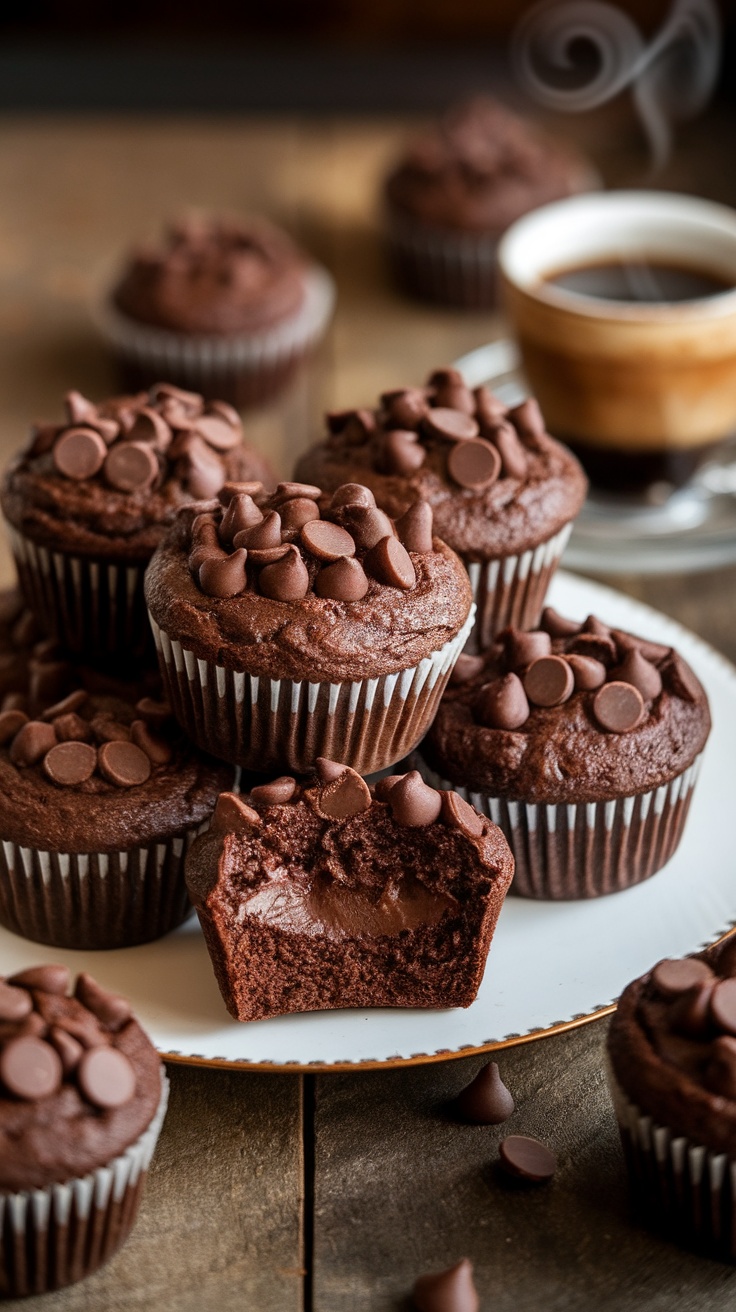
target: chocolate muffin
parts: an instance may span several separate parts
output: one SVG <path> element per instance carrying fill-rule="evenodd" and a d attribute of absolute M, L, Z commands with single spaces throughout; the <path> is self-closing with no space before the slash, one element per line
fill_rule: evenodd
<path fill-rule="evenodd" d="M 58 1289 L 89 1274 L 113 1256 L 132 1228 L 166 1108 L 168 1086 L 161 1061 L 124 998 L 107 993 L 88 974 L 79 974 L 71 997 L 69 969 L 60 965 L 46 965 L 24 970 L 0 983 L 0 1296 L 15 1297 Z"/>
<path fill-rule="evenodd" d="M 696 957 L 662 961 L 625 989 L 611 1023 L 608 1040 L 609 1080 L 632 1186 L 632 1199 L 640 1219 L 680 1243 L 700 1248 L 724 1260 L 736 1260 L 734 1221 L 736 1212 L 736 944 L 731 934 L 723 943 Z"/>
<path fill-rule="evenodd" d="M 295 246 L 286 233 L 260 218 L 244 220 L 201 216 L 170 223 L 161 242 L 134 249 L 100 316 L 100 329 L 124 367 L 128 386 L 148 386 L 163 373 L 175 382 L 244 406 L 261 402 L 280 390 L 327 327 L 334 305 L 334 286 L 329 274 Z"/>
<path fill-rule="evenodd" d="M 360 482 L 370 487 L 379 506 L 391 516 L 400 516 L 420 499 L 432 504 L 436 533 L 461 556 L 470 577 L 477 609 L 473 646 L 487 647 L 497 632 L 509 625 L 527 629 L 537 623 L 551 579 L 585 497 L 587 482 L 580 466 L 569 450 L 548 435 L 536 403 L 530 399 L 510 410 L 484 386 L 470 391 L 457 369 L 435 369 L 424 388 L 409 388 L 383 393 L 378 409 L 347 411 L 327 416 L 331 435 L 300 458 L 295 475 L 331 491 L 346 481 Z"/>
<path fill-rule="evenodd" d="M 220 792 L 233 784 L 234 769 L 199 753 L 180 733 L 166 704 L 141 688 L 62 662 L 35 659 L 25 692 L 7 694 L 0 711 L 0 923 L 13 932 L 56 947 L 86 949 L 118 948 L 156 939 L 180 924 L 190 911 L 184 881 L 184 859 L 191 841 L 209 820 Z M 49 694 L 59 692 L 61 700 L 50 702 Z"/>
<path fill-rule="evenodd" d="M 318 486 L 283 482 L 269 498 L 254 484 L 227 484 L 216 500 L 185 509 L 151 561 L 145 587 L 166 693 L 183 728 L 202 748 L 253 771 L 306 770 L 324 753 L 366 774 L 399 760 L 426 733 L 451 669 L 473 624 L 470 588 L 461 561 L 432 531 L 432 508 L 422 504 L 395 522 L 377 508 L 369 488 L 350 484 L 324 499 Z"/>
<path fill-rule="evenodd" d="M 515 891 L 525 896 L 554 899 L 591 897 L 624 889 L 652 875 L 671 858 L 681 838 L 710 725 L 709 703 L 700 682 L 679 654 L 670 648 L 612 628 L 591 615 L 582 625 L 546 609 L 539 631 L 507 630 L 483 657 L 462 657 L 421 751 L 432 772 L 500 824 L 516 857 Z"/>
<path fill-rule="evenodd" d="M 568 144 L 547 136 L 490 98 L 479 96 L 451 108 L 444 117 L 412 142 L 385 182 L 384 207 L 390 258 L 399 285 L 408 292 L 441 304 L 471 309 L 490 308 L 497 300 L 496 250 L 498 239 L 511 223 L 539 205 L 590 189 L 596 179 L 590 164 Z"/>
<path fill-rule="evenodd" d="M 493 932 L 513 873 L 513 860 L 500 830 L 452 792 L 440 793 L 424 784 L 417 772 L 384 778 L 373 791 L 355 771 L 320 757 L 315 777 L 304 786 L 286 776 L 254 788 L 245 800 L 229 793 L 220 797 L 210 833 L 195 842 L 187 862 L 187 884 L 200 919 L 223 999 L 236 1020 L 253 1020 L 287 1013 L 347 1007 L 468 1007 L 480 985 Z"/>
<path fill-rule="evenodd" d="M 228 478 L 272 479 L 270 465 L 259 453 L 243 444 L 240 417 L 224 402 L 205 403 L 202 397 L 159 382 L 147 393 L 110 399 L 96 405 L 73 391 L 65 397 L 65 422 L 34 427 L 28 444 L 6 471 L 0 492 L 24 599 L 41 624 L 70 650 L 91 659 L 139 656 L 147 652 L 150 640 L 143 599 L 142 577 L 148 561 L 179 507 L 192 499 L 215 495 Z"/>

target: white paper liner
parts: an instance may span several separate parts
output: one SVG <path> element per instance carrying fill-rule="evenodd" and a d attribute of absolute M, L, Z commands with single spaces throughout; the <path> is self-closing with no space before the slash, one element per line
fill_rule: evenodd
<path fill-rule="evenodd" d="M 208 827 L 209 820 L 181 835 L 124 851 L 91 854 L 57 853 L 17 845 L 9 841 L 0 841 L 0 924 L 25 938 L 59 948 L 96 950 L 131 946 L 160 938 L 180 924 L 191 912 L 184 879 L 184 864 L 188 850 L 197 835 Z"/>
<path fill-rule="evenodd" d="M 18 1297 L 62 1287 L 84 1277 L 108 1260 L 126 1238 L 135 1220 L 141 1193 L 167 1109 L 169 1082 L 162 1067 L 160 1100 L 152 1121 L 137 1140 L 104 1167 L 69 1182 L 11 1194 L 0 1193 L 0 1296 Z"/>
<path fill-rule="evenodd" d="M 630 1101 L 619 1085 L 607 1055 L 606 1071 L 632 1187 L 634 1204 L 642 1219 L 679 1241 L 705 1249 L 716 1255 L 733 1260 L 736 1256 L 736 1160 L 721 1152 L 715 1152 L 659 1124 Z"/>
<path fill-rule="evenodd" d="M 53 551 L 32 541 L 12 526 L 7 526 L 24 600 L 46 630 L 50 628 L 68 650 L 88 656 L 102 655 L 134 657 L 145 653 L 150 645 L 142 580 L 147 565 L 126 565 Z"/>
<path fill-rule="evenodd" d="M 497 252 L 499 237 L 483 234 L 468 234 L 437 230 L 389 212 L 386 222 L 389 251 L 399 281 L 414 293 L 441 303 L 468 308 L 490 308 L 498 302 Z"/>
<path fill-rule="evenodd" d="M 311 265 L 304 274 L 305 295 L 299 310 L 287 320 L 268 329 L 248 335 L 227 337 L 180 333 L 139 323 L 121 312 L 108 299 L 96 310 L 97 327 L 114 351 L 140 369 L 166 380 L 185 375 L 192 386 L 208 390 L 207 383 L 221 375 L 267 374 L 277 368 L 281 371 L 311 348 L 323 335 L 332 316 L 336 297 L 335 282 L 323 266 Z"/>
<path fill-rule="evenodd" d="M 496 635 L 509 626 L 526 630 L 537 627 L 548 589 L 572 530 L 572 523 L 568 523 L 548 540 L 518 555 L 511 555 L 481 563 L 464 561 L 477 609 L 475 626 L 468 643 L 468 650 L 483 650 L 491 645 Z"/>
<path fill-rule="evenodd" d="M 681 838 L 702 759 L 699 755 L 684 772 L 657 788 L 643 794 L 597 803 L 546 805 L 509 801 L 455 784 L 435 774 L 422 759 L 419 763 L 425 778 L 436 787 L 453 790 L 501 828 L 514 854 L 516 866 L 511 893 L 538 899 L 568 900 L 601 896 L 623 890 L 653 875 L 673 856 Z"/>
<path fill-rule="evenodd" d="M 373 679 L 331 684 L 253 677 L 201 659 L 164 631 L 150 615 L 163 678 L 165 695 L 184 730 L 205 751 L 247 769 L 264 773 L 273 767 L 302 773 L 310 769 L 318 755 L 340 761 L 364 775 L 383 769 L 401 758 L 421 740 L 433 718 L 451 671 L 472 628 L 476 608 L 472 606 L 466 622 L 452 640 L 413 667 Z"/>

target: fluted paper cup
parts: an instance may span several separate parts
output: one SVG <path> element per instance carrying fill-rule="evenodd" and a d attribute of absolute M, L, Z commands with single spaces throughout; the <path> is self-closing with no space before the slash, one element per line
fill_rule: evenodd
<path fill-rule="evenodd" d="M 43 1293 L 68 1285 L 92 1273 L 112 1256 L 127 1237 L 135 1221 L 148 1170 L 165 1115 L 168 1098 L 168 1081 L 162 1070 L 161 1097 L 153 1119 L 141 1136 L 113 1161 L 83 1177 L 39 1189 L 0 1195 L 0 1296 L 11 1298 Z"/>
<path fill-rule="evenodd" d="M 180 835 L 124 851 L 87 854 L 49 852 L 4 841 L 0 842 L 0 924 L 20 936 L 58 948 L 98 950 L 127 947 L 158 939 L 180 925 L 191 912 L 184 879 L 184 863 L 193 839 L 208 826 L 209 821 Z"/>
<path fill-rule="evenodd" d="M 468 643 L 468 651 L 483 651 L 491 645 L 496 635 L 509 626 L 525 630 L 538 626 L 548 589 L 572 530 L 570 522 L 552 537 L 537 546 L 518 555 L 512 555 L 479 563 L 462 559 L 469 576 L 476 608 L 476 622 Z"/>
<path fill-rule="evenodd" d="M 380 677 L 344 683 L 300 682 L 254 677 L 199 658 L 161 628 L 150 615 L 164 683 L 164 693 L 184 731 L 207 753 L 258 773 L 283 768 L 299 774 L 308 771 L 320 755 L 344 763 L 365 776 L 389 766 L 415 747 L 430 725 L 451 672 L 473 626 L 474 606 L 456 637 L 414 666 Z"/>
<path fill-rule="evenodd" d="M 336 294 L 334 282 L 327 270 L 313 264 L 304 275 L 305 295 L 300 308 L 289 319 L 258 333 L 226 337 L 181 333 L 140 323 L 119 311 L 108 299 L 96 310 L 96 323 L 103 337 L 120 360 L 135 387 L 148 387 L 162 378 L 205 395 L 228 400 L 241 407 L 257 404 L 278 392 L 305 356 L 324 335 L 333 312 Z"/>
<path fill-rule="evenodd" d="M 597 897 L 621 891 L 650 877 L 669 861 L 681 840 L 700 766 L 700 756 L 687 769 L 666 784 L 642 794 L 596 803 L 546 805 L 509 801 L 441 779 L 422 761 L 422 772 L 435 786 L 454 790 L 501 828 L 513 852 L 516 865 L 511 893 L 536 899 L 565 900 Z"/>
<path fill-rule="evenodd" d="M 409 292 L 437 303 L 469 309 L 484 309 L 496 306 L 499 290 L 497 263 L 498 237 L 460 233 L 432 229 L 394 214 L 389 214 L 386 219 L 388 252 L 397 280 Z"/>

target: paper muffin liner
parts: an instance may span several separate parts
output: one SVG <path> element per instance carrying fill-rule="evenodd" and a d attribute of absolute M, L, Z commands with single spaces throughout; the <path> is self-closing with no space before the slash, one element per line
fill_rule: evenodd
<path fill-rule="evenodd" d="M 311 265 L 304 276 L 305 294 L 302 304 L 292 316 L 269 329 L 247 335 L 226 337 L 181 333 L 140 323 L 120 311 L 108 300 L 97 309 L 96 320 L 101 334 L 121 362 L 135 387 L 147 387 L 162 379 L 208 395 L 231 401 L 243 407 L 260 403 L 279 391 L 304 357 L 323 336 L 333 313 L 336 291 L 333 279 L 323 266 Z"/>
<path fill-rule="evenodd" d="M 470 581 L 476 608 L 476 622 L 468 643 L 468 651 L 482 651 L 491 645 L 496 635 L 508 626 L 526 630 L 535 628 L 539 622 L 548 589 L 572 530 L 572 523 L 568 523 L 552 537 L 519 555 L 512 555 L 479 563 L 463 559 Z"/>
<path fill-rule="evenodd" d="M 112 1162 L 86 1175 L 64 1183 L 16 1193 L 0 1194 L 0 1297 L 19 1297 L 48 1292 L 70 1284 L 92 1273 L 111 1258 L 127 1237 L 135 1221 L 146 1178 L 166 1112 L 169 1089 L 168 1080 L 162 1068 L 160 1100 L 152 1121 L 140 1137 Z"/>
<path fill-rule="evenodd" d="M 499 283 L 497 267 L 498 237 L 486 234 L 457 233 L 435 229 L 395 214 L 388 214 L 386 228 L 389 257 L 398 281 L 409 293 L 446 305 L 469 309 L 492 309 L 499 300 Z"/>
<path fill-rule="evenodd" d="M 342 762 L 364 775 L 379 771 L 400 759 L 420 741 L 432 721 L 452 669 L 473 626 L 474 606 L 458 633 L 440 649 L 410 668 L 375 678 L 343 683 L 308 682 L 254 677 L 199 658 L 151 620 L 163 678 L 165 695 L 183 729 L 206 752 L 249 770 L 264 773 L 274 768 L 300 773 L 310 770 L 319 755 Z"/>
<path fill-rule="evenodd" d="M 7 526 L 24 601 L 44 630 L 51 632 L 67 650 L 91 658 L 115 657 L 136 658 L 150 653 L 150 636 L 143 590 L 143 580 L 146 564 L 125 564 L 49 550 L 20 533 L 15 527 Z"/>
<path fill-rule="evenodd" d="M 95 950 L 128 947 L 158 939 L 180 925 L 191 912 L 184 879 L 184 862 L 191 843 L 209 824 L 209 820 L 181 835 L 123 851 L 89 854 L 50 852 L 2 841 L 0 845 L 0 924 L 20 936 L 58 948 Z"/>
<path fill-rule="evenodd" d="M 420 762 L 423 775 L 437 787 L 452 789 L 501 828 L 515 857 L 515 873 L 511 893 L 535 899 L 568 900 L 597 897 L 624 890 L 650 877 L 670 860 L 681 839 L 701 761 L 700 755 L 688 768 L 669 782 L 643 794 L 595 803 L 535 804 L 509 801 L 467 788 L 438 777 L 424 762 Z"/>
<path fill-rule="evenodd" d="M 641 1221 L 680 1243 L 697 1248 L 726 1260 L 736 1260 L 736 1160 L 725 1153 L 713 1151 L 657 1122 L 630 1101 L 619 1085 L 607 1056 L 606 1070 L 632 1189 L 632 1200 Z"/>

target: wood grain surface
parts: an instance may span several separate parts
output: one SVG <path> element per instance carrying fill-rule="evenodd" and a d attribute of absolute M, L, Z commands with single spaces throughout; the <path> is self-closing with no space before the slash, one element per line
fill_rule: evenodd
<path fill-rule="evenodd" d="M 519 1190 L 501 1182 L 493 1165 L 501 1131 L 456 1125 L 441 1108 L 483 1062 L 480 1058 L 397 1071 L 314 1077 L 251 1075 L 171 1067 L 172 1099 L 136 1231 L 106 1270 L 66 1292 L 7 1305 L 39 1312 L 239 1311 L 372 1312 L 404 1308 L 416 1274 L 471 1256 L 485 1311 L 716 1312 L 735 1301 L 736 1277 L 731 1269 L 681 1253 L 635 1228 L 629 1218 L 623 1166 L 601 1065 L 605 1020 L 504 1052 L 498 1059 L 518 1106 L 509 1131 L 538 1134 L 560 1154 L 560 1171 L 550 1185 Z M 22 440 L 32 418 L 54 419 L 69 386 L 101 398 L 116 388 L 115 372 L 91 324 L 90 309 L 125 246 L 186 207 L 264 211 L 285 222 L 332 270 L 340 287 L 338 317 L 316 364 L 284 401 L 249 420 L 247 432 L 287 470 L 294 455 L 317 432 L 320 407 L 370 403 L 380 389 L 421 381 L 426 372 L 501 332 L 498 316 L 457 314 L 410 303 L 395 295 L 387 280 L 377 233 L 377 180 L 412 124 L 400 121 L 185 119 L 53 119 L 5 116 L 0 123 L 0 454 L 3 463 Z M 733 603 L 736 568 L 703 575 L 607 580 L 675 616 L 736 659 Z M 712 116 L 682 131 L 678 152 L 659 184 L 735 202 L 736 179 L 731 162 L 732 122 Z M 573 127 L 610 184 L 644 184 L 647 160 L 631 116 L 619 106 Z M 12 580 L 11 560 L 2 552 L 0 584 Z"/>

